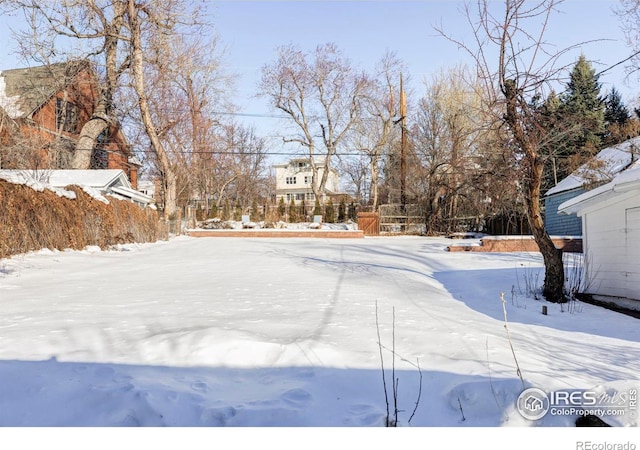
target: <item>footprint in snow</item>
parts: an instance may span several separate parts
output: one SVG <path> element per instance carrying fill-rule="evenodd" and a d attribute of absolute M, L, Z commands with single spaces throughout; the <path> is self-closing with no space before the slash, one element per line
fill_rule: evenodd
<path fill-rule="evenodd" d="M 206 392 L 208 389 L 208 387 L 206 383 L 204 382 L 196 382 L 191 385 L 191 387 L 192 389 L 198 392 Z"/>
<path fill-rule="evenodd" d="M 312 395 L 303 389 L 298 388 L 294 388 L 285 392 L 281 397 L 283 401 L 293 406 L 302 407 L 308 405 L 312 400 Z"/>
<path fill-rule="evenodd" d="M 349 426 L 379 426 L 384 423 L 384 419 L 385 415 L 377 408 L 371 405 L 363 404 L 356 404 L 351 406 L 347 409 L 350 416 L 345 419 L 345 424 Z"/>
<path fill-rule="evenodd" d="M 225 407 L 217 408 L 210 408 L 203 411 L 201 415 L 200 419 L 203 425 L 208 426 L 225 426 L 231 418 L 233 418 L 236 414 L 236 409 L 230 406 Z"/>

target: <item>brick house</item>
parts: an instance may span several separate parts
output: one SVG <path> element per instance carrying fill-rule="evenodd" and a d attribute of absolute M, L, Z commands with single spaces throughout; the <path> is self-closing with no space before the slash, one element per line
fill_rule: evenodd
<path fill-rule="evenodd" d="M 100 95 L 97 76 L 91 64 L 85 60 L 50 65 L 0 71 L 0 168 L 16 169 L 69 169 L 82 128 L 91 118 Z M 137 176 L 140 163 L 133 153 L 119 124 L 114 124 L 102 133 L 92 151 L 91 169 L 120 169 L 126 174 L 133 188 L 137 188 Z M 27 156 L 26 148 L 31 149 Z"/>

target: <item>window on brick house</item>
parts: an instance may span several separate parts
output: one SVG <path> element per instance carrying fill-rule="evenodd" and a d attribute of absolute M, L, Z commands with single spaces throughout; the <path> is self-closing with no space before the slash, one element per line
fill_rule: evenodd
<path fill-rule="evenodd" d="M 72 103 L 58 98 L 56 101 L 56 129 L 71 133 L 78 133 L 78 107 Z"/>
<path fill-rule="evenodd" d="M 98 137 L 91 156 L 91 169 L 108 169 L 108 151 L 106 147 L 109 141 L 109 128 L 106 128 Z"/>

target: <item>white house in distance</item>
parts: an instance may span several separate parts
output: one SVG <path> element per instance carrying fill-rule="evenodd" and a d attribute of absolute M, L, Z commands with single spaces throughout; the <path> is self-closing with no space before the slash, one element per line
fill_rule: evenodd
<path fill-rule="evenodd" d="M 309 158 L 296 158 L 284 163 L 276 164 L 274 166 L 276 178 L 276 200 L 278 203 L 282 197 L 287 204 L 293 199 L 296 204 L 300 204 L 304 200 L 307 205 L 313 205 L 316 201 L 312 187 L 312 171 Z M 322 199 L 318 199 L 321 204 L 325 203 L 331 195 L 339 194 L 340 180 L 338 172 L 334 169 L 330 168 Z M 324 172 L 323 161 L 317 161 L 318 169 L 318 178 L 320 179 Z"/>
<path fill-rule="evenodd" d="M 612 181 L 564 202 L 557 208 L 560 214 L 575 214 L 581 218 L 583 236 L 585 293 L 590 294 L 594 300 L 619 306 L 627 309 L 640 310 L 640 162 L 636 161 L 631 167 L 615 176 Z"/>

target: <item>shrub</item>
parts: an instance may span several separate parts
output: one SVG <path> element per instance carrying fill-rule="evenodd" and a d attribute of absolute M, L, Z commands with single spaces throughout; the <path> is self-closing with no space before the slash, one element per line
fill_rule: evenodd
<path fill-rule="evenodd" d="M 286 207 L 285 202 L 283 197 L 280 197 L 280 199 L 278 203 L 277 214 L 278 215 L 277 220 L 283 220 L 286 214 Z"/>
<path fill-rule="evenodd" d="M 337 219 L 339 223 L 345 222 L 346 218 L 346 202 L 344 196 L 343 196 L 340 201 L 338 209 L 338 217 Z"/>
<path fill-rule="evenodd" d="M 329 199 L 326 205 L 325 204 L 325 209 L 324 222 L 329 223 L 334 223 L 335 221 L 335 214 L 333 201 L 330 197 Z"/>
<path fill-rule="evenodd" d="M 298 212 L 293 198 L 292 196 L 290 201 L 289 208 L 289 218 L 288 222 L 293 223 L 297 222 L 298 220 Z"/>
<path fill-rule="evenodd" d="M 153 242 L 159 238 L 158 216 L 156 211 L 148 208 L 143 209 L 131 202 L 110 198 L 108 205 L 95 199 L 78 187 L 72 186 L 66 189 L 76 193 L 76 199 L 63 198 L 48 190 L 41 192 L 36 191 L 27 186 L 13 184 L 0 179 L 0 258 L 45 248 L 62 250 L 67 249 L 80 249 L 93 245 L 105 248 L 116 244 L 138 242 Z"/>

